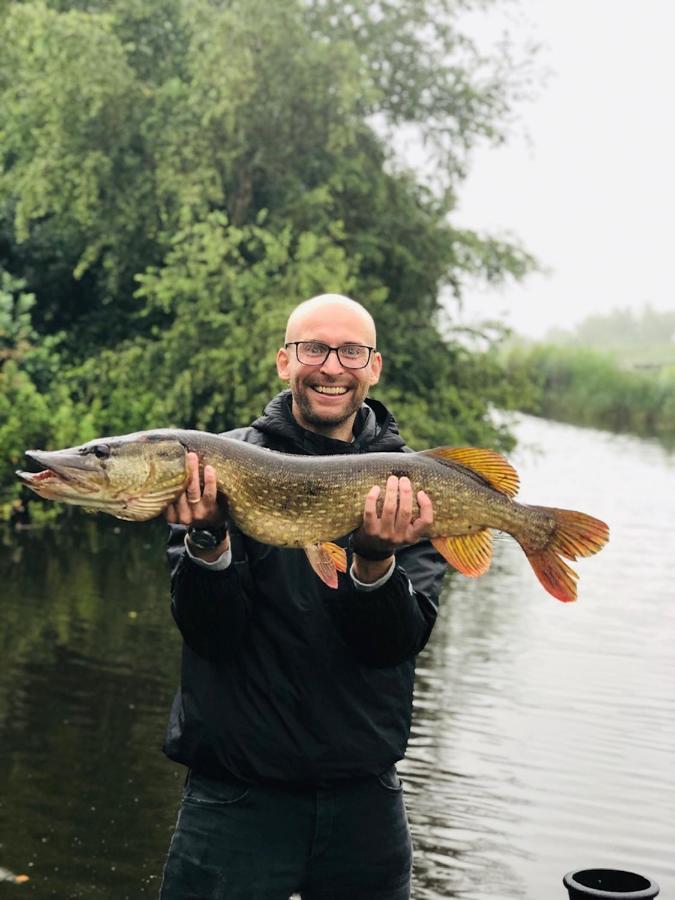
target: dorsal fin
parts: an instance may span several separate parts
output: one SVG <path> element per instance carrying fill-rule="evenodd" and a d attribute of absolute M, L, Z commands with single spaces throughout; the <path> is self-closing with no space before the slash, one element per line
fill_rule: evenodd
<path fill-rule="evenodd" d="M 505 458 L 495 451 L 488 449 L 465 447 L 440 447 L 433 449 L 420 451 L 420 455 L 428 455 L 443 463 L 457 463 L 477 473 L 489 483 L 493 488 L 509 497 L 513 497 L 517 494 L 519 487 L 519 476 L 511 464 Z"/>
<path fill-rule="evenodd" d="M 446 536 L 433 538 L 431 542 L 435 548 L 445 559 L 452 566 L 465 575 L 472 577 L 477 577 L 485 573 L 490 565 L 492 557 L 492 534 L 487 528 L 474 533 L 455 536 Z"/>

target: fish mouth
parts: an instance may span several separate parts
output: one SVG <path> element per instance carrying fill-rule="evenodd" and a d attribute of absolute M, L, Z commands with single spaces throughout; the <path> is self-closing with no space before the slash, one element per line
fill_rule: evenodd
<path fill-rule="evenodd" d="M 19 479 L 23 483 L 30 487 L 35 487 L 55 479 L 60 479 L 60 476 L 54 471 L 50 469 L 44 469 L 38 472 L 33 472 L 21 470 L 16 470 L 15 474 Z"/>
<path fill-rule="evenodd" d="M 88 494 L 95 492 L 100 486 L 90 463 L 86 458 L 69 451 L 46 451 L 30 450 L 25 453 L 29 460 L 41 467 L 39 471 L 16 470 L 16 475 L 21 482 L 39 494 L 49 497 L 52 493 L 57 494 L 65 490 L 72 494 L 75 490 Z"/>

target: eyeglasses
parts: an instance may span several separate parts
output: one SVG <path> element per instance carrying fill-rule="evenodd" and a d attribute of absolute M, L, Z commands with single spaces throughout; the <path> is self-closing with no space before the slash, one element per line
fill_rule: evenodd
<path fill-rule="evenodd" d="M 295 346 L 297 359 L 302 365 L 315 366 L 322 365 L 328 358 L 331 352 L 335 352 L 339 362 L 344 368 L 355 369 L 363 368 L 368 365 L 371 355 L 375 348 L 364 345 L 351 343 L 344 344 L 338 347 L 333 347 L 321 342 L 311 341 L 295 341 L 284 344 L 285 348 Z"/>

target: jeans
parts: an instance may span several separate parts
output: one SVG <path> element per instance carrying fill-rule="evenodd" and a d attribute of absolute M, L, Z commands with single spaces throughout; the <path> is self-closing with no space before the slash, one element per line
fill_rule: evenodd
<path fill-rule="evenodd" d="M 286 900 L 296 891 L 306 900 L 408 900 L 410 893 L 412 846 L 400 781 L 394 767 L 379 775 L 318 788 L 301 788 L 273 785 L 251 785 L 238 780 L 215 781 L 192 772 L 188 776 L 174 834 L 168 851 L 159 900 Z"/>

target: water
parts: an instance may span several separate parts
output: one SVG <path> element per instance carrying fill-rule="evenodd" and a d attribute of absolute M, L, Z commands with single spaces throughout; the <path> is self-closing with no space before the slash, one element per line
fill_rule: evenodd
<path fill-rule="evenodd" d="M 520 448 L 513 458 L 521 475 L 523 501 L 582 509 L 607 520 L 612 532 L 610 544 L 596 557 L 574 564 L 581 574 L 578 604 L 561 604 L 542 592 L 518 546 L 507 537 L 497 542 L 493 568 L 481 580 L 453 579 L 432 645 L 421 660 L 416 723 L 406 763 L 412 821 L 417 839 L 417 898 L 466 897 L 478 899 L 555 897 L 560 876 L 569 869 L 603 866 L 648 872 L 661 886 L 663 896 L 675 895 L 675 595 L 673 584 L 675 489 L 675 459 L 654 443 L 527 418 L 519 426 Z"/>
<path fill-rule="evenodd" d="M 567 896 L 560 879 L 570 869 L 601 866 L 632 869 L 658 880 L 664 897 L 675 895 L 675 597 L 671 574 L 674 557 L 675 458 L 654 443 L 524 417 L 517 430 L 522 444 L 513 458 L 521 475 L 521 500 L 583 509 L 609 521 L 612 542 L 599 556 L 575 564 L 581 574 L 579 603 L 563 605 L 542 591 L 519 548 L 508 537 L 497 538 L 492 569 L 477 581 L 457 575 L 448 581 L 438 625 L 419 662 L 414 729 L 406 762 L 401 765 L 416 848 L 414 897 L 498 900 Z M 164 528 L 160 522 L 134 526 L 76 513 L 58 531 L 7 536 L 1 550 L 2 619 L 0 630 L 0 865 L 32 876 L 21 888 L 0 883 L 0 897 L 19 889 L 23 896 L 120 900 L 155 896 L 181 790 L 183 772 L 160 755 L 159 747 L 178 672 L 180 641 L 169 615 L 162 552 Z"/>

